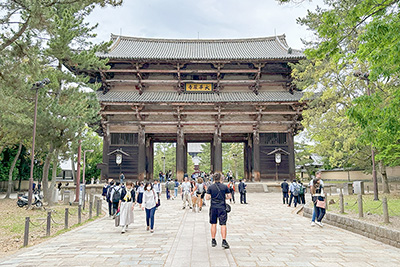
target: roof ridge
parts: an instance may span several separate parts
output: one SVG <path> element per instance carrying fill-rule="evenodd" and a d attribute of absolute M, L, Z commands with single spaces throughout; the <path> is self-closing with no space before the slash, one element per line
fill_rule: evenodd
<path fill-rule="evenodd" d="M 285 34 L 274 36 L 261 37 L 239 38 L 214 39 L 182 39 L 174 38 L 176 39 L 168 38 L 153 38 L 141 37 L 127 36 L 111 34 L 111 39 L 113 40 L 117 39 L 124 40 L 128 40 L 148 42 L 172 43 L 187 42 L 195 43 L 210 42 L 216 42 L 214 43 L 223 42 L 233 42 L 231 43 L 240 42 L 247 42 L 268 41 L 273 41 L 279 38 L 279 42 L 286 42 L 285 38 L 287 38 Z"/>

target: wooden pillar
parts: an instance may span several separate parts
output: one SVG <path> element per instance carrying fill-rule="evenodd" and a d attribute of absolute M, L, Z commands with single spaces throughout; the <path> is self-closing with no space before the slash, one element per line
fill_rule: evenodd
<path fill-rule="evenodd" d="M 103 163 L 105 167 L 101 168 L 101 179 L 105 179 L 107 181 L 109 174 L 109 168 L 108 163 L 109 165 L 109 154 L 108 156 L 109 151 L 109 147 L 110 143 L 109 142 L 109 138 L 107 134 L 105 133 L 104 132 L 103 141 Z"/>
<path fill-rule="evenodd" d="M 250 148 L 249 143 L 248 141 L 244 143 L 244 179 L 249 180 L 251 177 L 251 146 Z"/>
<path fill-rule="evenodd" d="M 187 173 L 188 168 L 187 164 L 188 166 L 188 143 L 186 142 L 184 142 L 184 173 Z M 188 174 L 190 178 L 190 176 L 192 174 Z"/>
<path fill-rule="evenodd" d="M 218 126 L 215 131 L 213 140 L 214 152 L 214 160 L 213 164 L 214 168 L 214 173 L 218 173 L 218 172 L 222 174 L 222 145 L 221 130 Z"/>
<path fill-rule="evenodd" d="M 146 143 L 145 130 L 143 125 L 139 125 L 138 130 L 138 178 L 141 182 L 145 179 L 146 175 Z"/>
<path fill-rule="evenodd" d="M 295 178 L 295 166 L 294 143 L 293 134 L 294 133 L 290 132 L 288 134 L 288 149 L 290 154 L 288 155 L 289 163 L 289 174 L 290 180 L 296 179 Z"/>
<path fill-rule="evenodd" d="M 211 160 L 210 169 L 211 173 L 214 173 L 214 157 L 215 159 L 214 154 L 215 150 L 214 148 L 213 141 L 211 141 L 210 144 L 210 162 Z"/>
<path fill-rule="evenodd" d="M 151 138 L 147 138 L 146 143 L 146 160 L 147 158 L 146 176 L 148 180 L 152 180 L 153 179 L 154 165 L 154 144 Z"/>
<path fill-rule="evenodd" d="M 182 181 L 184 177 L 184 171 L 185 155 L 184 157 L 185 150 L 184 145 L 185 147 L 184 136 L 184 132 L 182 127 L 178 127 L 177 136 L 176 156 L 176 179 L 177 177 L 178 181 Z"/>
<path fill-rule="evenodd" d="M 252 174 L 254 179 L 254 181 L 259 182 L 260 180 L 260 158 L 259 139 L 259 134 L 258 130 L 254 130 L 253 133 L 253 144 L 252 148 L 253 156 L 253 170 Z"/>

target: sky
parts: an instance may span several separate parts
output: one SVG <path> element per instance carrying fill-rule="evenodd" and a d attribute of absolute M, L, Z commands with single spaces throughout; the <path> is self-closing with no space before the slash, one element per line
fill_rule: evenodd
<path fill-rule="evenodd" d="M 295 3 L 280 5 L 276 0 L 125 0 L 123 5 L 119 7 L 96 8 L 93 13 L 89 16 L 88 21 L 92 24 L 99 23 L 98 27 L 94 32 L 98 34 L 94 42 L 108 41 L 111 34 L 139 37 L 181 39 L 210 39 L 243 38 L 264 37 L 285 34 L 289 46 L 295 49 L 304 48 L 301 39 L 311 40 L 312 32 L 307 31 L 306 27 L 298 25 L 295 20 L 299 17 L 305 17 L 307 9 L 315 10 L 317 4 L 322 5 L 322 0 L 316 0 L 312 1 L 306 0 L 301 3 Z"/>

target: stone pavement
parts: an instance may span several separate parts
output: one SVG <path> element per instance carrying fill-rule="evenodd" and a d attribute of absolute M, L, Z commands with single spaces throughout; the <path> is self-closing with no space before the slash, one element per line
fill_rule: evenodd
<path fill-rule="evenodd" d="M 282 205 L 280 194 L 274 193 L 254 193 L 248 195 L 249 205 L 233 204 L 228 223 L 228 239 L 231 249 L 225 251 L 221 246 L 221 239 L 218 231 L 217 241 L 219 245 L 213 249 L 210 245 L 211 241 L 208 220 L 208 206 L 200 213 L 194 213 L 188 210 L 181 210 L 181 200 L 167 201 L 162 198 L 162 205 L 156 213 L 155 232 L 151 234 L 145 230 L 144 212 L 136 208 L 135 213 L 135 223 L 129 227 L 127 233 L 120 235 L 120 228 L 114 227 L 114 221 L 107 217 L 54 238 L 36 246 L 25 248 L 7 258 L 0 259 L 0 266 L 160 266 L 270 266 L 386 266 L 400 266 L 400 249 L 393 247 L 338 228 L 327 225 L 323 228 L 310 227 L 309 219 L 295 214 L 295 209 Z"/>

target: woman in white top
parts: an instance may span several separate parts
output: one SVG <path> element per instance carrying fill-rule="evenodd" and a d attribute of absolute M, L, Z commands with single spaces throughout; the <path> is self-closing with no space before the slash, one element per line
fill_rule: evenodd
<path fill-rule="evenodd" d="M 121 198 L 119 202 L 120 218 L 120 226 L 122 226 L 123 227 L 121 233 L 125 233 L 128 226 L 130 224 L 134 222 L 133 211 L 135 203 L 135 192 L 133 188 L 133 183 L 129 180 L 126 184 L 126 188 L 122 188 Z"/>
<path fill-rule="evenodd" d="M 146 183 L 145 187 L 145 190 L 143 194 L 143 210 L 145 210 L 146 214 L 146 222 L 147 226 L 146 230 L 150 230 L 151 233 L 155 232 L 154 231 L 154 220 L 156 208 L 156 203 L 158 203 L 158 199 L 157 195 L 153 189 L 153 185 L 150 183 Z"/>

